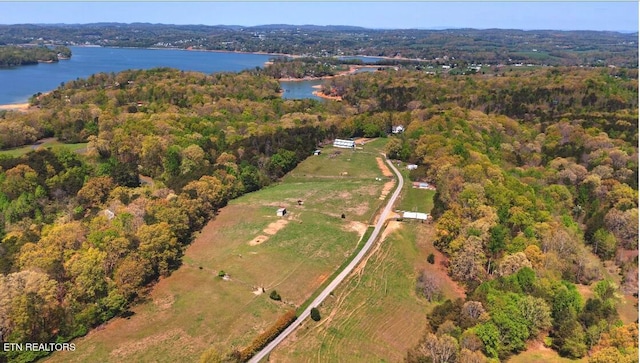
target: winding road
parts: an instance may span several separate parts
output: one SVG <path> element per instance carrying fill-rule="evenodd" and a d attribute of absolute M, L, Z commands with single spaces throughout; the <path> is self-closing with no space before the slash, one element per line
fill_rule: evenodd
<path fill-rule="evenodd" d="M 264 358 L 280 343 L 309 317 L 311 309 L 320 305 L 329 295 L 352 271 L 369 251 L 382 229 L 394 204 L 402 189 L 404 181 L 401 174 L 391 162 L 385 158 L 387 163 L 396 175 L 399 181 L 394 192 L 380 215 L 377 223 L 373 232 L 361 250 L 345 268 L 317 297 L 300 315 L 300 316 L 279 335 L 264 348 L 253 356 L 248 362 L 257 363 Z"/>

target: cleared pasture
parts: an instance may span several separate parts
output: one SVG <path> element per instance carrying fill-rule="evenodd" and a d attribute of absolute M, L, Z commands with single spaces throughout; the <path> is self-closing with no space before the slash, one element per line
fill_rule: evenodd
<path fill-rule="evenodd" d="M 56 362 L 120 361 L 155 362 L 196 361 L 207 348 L 214 348 L 223 353 L 245 346 L 289 309 L 303 304 L 353 251 L 380 201 L 378 197 L 384 185 L 374 179 L 380 173 L 373 153 L 341 153 L 329 160 L 311 156 L 280 183 L 232 201 L 199 234 L 193 243 L 186 250 L 182 266 L 169 277 L 158 282 L 153 288 L 146 301 L 132 308 L 134 315 L 127 319 L 117 317 L 102 327 L 75 341 L 76 351 L 53 354 L 48 360 Z M 329 174 L 334 164 L 348 166 L 348 178 Z M 289 221 L 277 231 L 269 230 L 273 223 L 282 218 Z M 282 302 L 272 301 L 268 296 L 274 288 L 282 296 Z M 286 206 L 288 214 L 277 218 L 275 210 Z M 262 243 L 251 245 L 251 241 L 262 235 L 269 237 Z M 228 281 L 217 276 L 221 269 L 229 276 Z"/>
<path fill-rule="evenodd" d="M 402 361 L 408 349 L 414 346 L 422 335 L 426 326 L 426 313 L 435 305 L 418 296 L 415 290 L 415 283 L 419 271 L 427 266 L 426 258 L 428 243 L 423 236 L 430 227 L 420 224 L 390 221 L 383 241 L 377 243 L 365 264 L 358 267 L 345 285 L 339 287 L 332 297 L 319 307 L 322 318 L 319 322 L 309 320 L 291 337 L 271 354 L 271 361 L 289 362 Z M 444 289 L 444 296 L 454 298 L 459 294 L 452 289 Z"/>
<path fill-rule="evenodd" d="M 48 139 L 44 139 L 41 143 L 34 145 L 30 145 L 24 146 L 17 148 L 4 150 L 0 150 L 0 156 L 18 157 L 41 148 L 53 148 L 51 149 L 64 148 L 74 152 L 81 153 L 87 147 L 88 143 L 81 143 L 69 144 L 63 143 L 53 138 Z"/>

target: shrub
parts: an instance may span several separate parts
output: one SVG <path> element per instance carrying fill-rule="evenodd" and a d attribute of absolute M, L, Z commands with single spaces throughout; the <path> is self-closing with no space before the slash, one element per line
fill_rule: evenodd
<path fill-rule="evenodd" d="M 222 277 L 221 278 L 225 276 L 226 274 L 224 270 L 220 270 L 218 274 L 218 277 Z"/>
<path fill-rule="evenodd" d="M 435 263 L 435 257 L 433 253 L 432 253 L 428 255 L 427 260 L 428 263 L 433 264 Z"/>
<path fill-rule="evenodd" d="M 276 290 L 274 290 L 270 293 L 270 297 L 272 300 L 279 301 L 281 300 L 281 296 L 278 294 Z"/>
<path fill-rule="evenodd" d="M 320 314 L 318 309 L 314 307 L 314 308 L 311 309 L 310 314 L 311 319 L 312 319 L 315 321 L 319 321 L 321 318 Z"/>

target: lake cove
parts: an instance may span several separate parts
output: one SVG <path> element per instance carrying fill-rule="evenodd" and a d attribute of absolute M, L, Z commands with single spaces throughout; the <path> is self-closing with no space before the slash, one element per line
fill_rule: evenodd
<path fill-rule="evenodd" d="M 42 63 L 34 65 L 0 69 L 0 104 L 14 104 L 27 102 L 29 97 L 39 92 L 47 92 L 56 88 L 65 82 L 79 78 L 85 78 L 93 74 L 103 72 L 118 72 L 129 69 L 148 69 L 158 67 L 169 67 L 189 71 L 196 71 L 209 74 L 216 72 L 235 72 L 262 66 L 273 56 L 265 54 L 256 54 L 158 49 L 83 47 L 70 47 L 72 54 L 72 58 L 55 63 Z"/>

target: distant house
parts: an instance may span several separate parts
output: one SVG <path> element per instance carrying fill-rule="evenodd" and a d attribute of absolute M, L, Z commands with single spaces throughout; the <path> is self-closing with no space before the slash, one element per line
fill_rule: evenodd
<path fill-rule="evenodd" d="M 313 154 L 313 155 L 317 155 L 316 156 L 321 154 L 321 150 L 315 150 Z"/>
<path fill-rule="evenodd" d="M 414 164 L 408 164 L 407 167 L 408 170 L 414 170 L 418 168 L 418 165 Z"/>
<path fill-rule="evenodd" d="M 286 209 L 287 208 L 279 208 L 277 211 L 277 216 L 282 217 L 280 216 L 285 216 L 287 212 Z"/>
<path fill-rule="evenodd" d="M 392 129 L 392 133 L 394 134 L 398 134 L 404 132 L 405 130 L 403 125 L 399 125 L 397 126 L 393 126 Z"/>
<path fill-rule="evenodd" d="M 355 145 L 355 141 L 351 140 L 339 139 L 335 139 L 333 145 L 334 147 L 341 148 L 348 148 L 355 149 L 356 143 Z"/>

